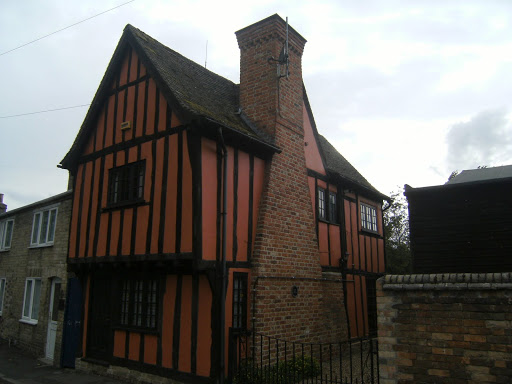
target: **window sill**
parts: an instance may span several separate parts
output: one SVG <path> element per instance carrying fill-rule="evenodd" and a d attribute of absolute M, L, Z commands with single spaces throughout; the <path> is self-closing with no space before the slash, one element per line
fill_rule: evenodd
<path fill-rule="evenodd" d="M 368 230 L 370 229 L 361 228 L 361 232 L 375 235 L 380 235 L 378 231 Z"/>
<path fill-rule="evenodd" d="M 23 319 L 23 318 L 19 320 L 19 322 L 31 325 L 36 325 L 38 324 L 38 320 L 28 319 Z"/>
<path fill-rule="evenodd" d="M 319 220 L 318 218 L 318 221 L 323 223 L 331 225 L 340 226 L 340 223 L 332 222 L 320 218 Z"/>
<path fill-rule="evenodd" d="M 4 249 L 0 249 L 0 253 L 4 252 L 8 252 L 10 249 L 11 248 L 6 248 Z"/>
<path fill-rule="evenodd" d="M 106 212 L 113 211 L 125 208 L 131 208 L 150 204 L 144 200 L 136 200 L 134 201 L 123 202 L 121 203 L 109 204 L 101 210 L 103 211 L 101 212 Z"/>
<path fill-rule="evenodd" d="M 31 249 L 44 248 L 51 247 L 55 244 L 53 243 L 44 243 L 46 244 L 31 245 L 27 248 Z"/>

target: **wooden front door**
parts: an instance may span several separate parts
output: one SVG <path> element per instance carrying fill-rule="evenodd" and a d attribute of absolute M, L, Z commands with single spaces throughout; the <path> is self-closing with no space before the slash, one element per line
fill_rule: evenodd
<path fill-rule="evenodd" d="M 111 356 L 111 342 L 112 338 L 111 319 L 112 314 L 111 303 L 111 280 L 109 276 L 103 275 L 94 275 L 91 281 L 89 316 L 88 322 L 87 357 L 105 361 L 109 361 Z"/>

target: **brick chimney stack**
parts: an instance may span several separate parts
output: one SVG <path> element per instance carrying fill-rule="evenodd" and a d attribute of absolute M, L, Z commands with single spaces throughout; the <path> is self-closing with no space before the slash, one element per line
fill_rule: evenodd
<path fill-rule="evenodd" d="M 252 293 L 254 297 L 252 328 L 257 332 L 292 341 L 324 342 L 331 338 L 340 339 L 343 326 L 334 332 L 324 325 L 331 319 L 344 317 L 342 289 L 339 283 L 324 280 L 321 267 L 316 231 L 316 225 L 305 160 L 303 118 L 305 111 L 301 63 L 302 54 L 306 40 L 288 26 L 289 76 L 279 77 L 277 62 L 286 39 L 286 23 L 279 15 L 274 15 L 236 32 L 241 54 L 240 83 L 240 105 L 247 118 L 261 130 L 268 134 L 281 150 L 266 162 L 266 177 L 261 199 L 252 258 Z M 327 302 L 339 303 L 334 311 L 327 309 Z M 285 75 L 285 69 L 281 64 L 281 75 Z M 326 292 L 337 297 L 328 296 Z"/>
<path fill-rule="evenodd" d="M 3 203 L 3 200 L 4 194 L 0 194 L 0 214 L 3 213 L 5 213 L 7 209 L 7 205 Z"/>
<path fill-rule="evenodd" d="M 286 22 L 276 14 L 236 32 L 238 42 L 241 54 L 240 61 L 240 105 L 244 114 L 260 129 L 275 139 L 276 129 L 276 123 L 280 123 L 294 130 L 303 131 L 302 124 L 303 89 L 301 60 L 306 40 L 292 28 L 288 26 L 289 77 L 285 76 L 285 66 L 277 61 L 286 42 Z"/>

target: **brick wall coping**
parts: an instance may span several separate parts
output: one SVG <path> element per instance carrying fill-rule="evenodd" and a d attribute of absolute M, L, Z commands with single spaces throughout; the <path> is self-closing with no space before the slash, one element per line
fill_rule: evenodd
<path fill-rule="evenodd" d="M 512 272 L 504 272 L 502 273 L 455 273 L 433 274 L 401 275 L 386 275 L 380 279 L 383 285 L 383 290 L 479 290 L 486 290 L 507 289 L 512 290 Z"/>

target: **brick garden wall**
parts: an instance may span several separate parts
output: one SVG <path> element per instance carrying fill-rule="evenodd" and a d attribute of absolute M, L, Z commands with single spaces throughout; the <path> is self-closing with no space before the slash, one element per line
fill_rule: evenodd
<path fill-rule="evenodd" d="M 512 383 L 512 273 L 479 274 L 388 275 L 378 280 L 377 287 L 380 383 Z"/>

